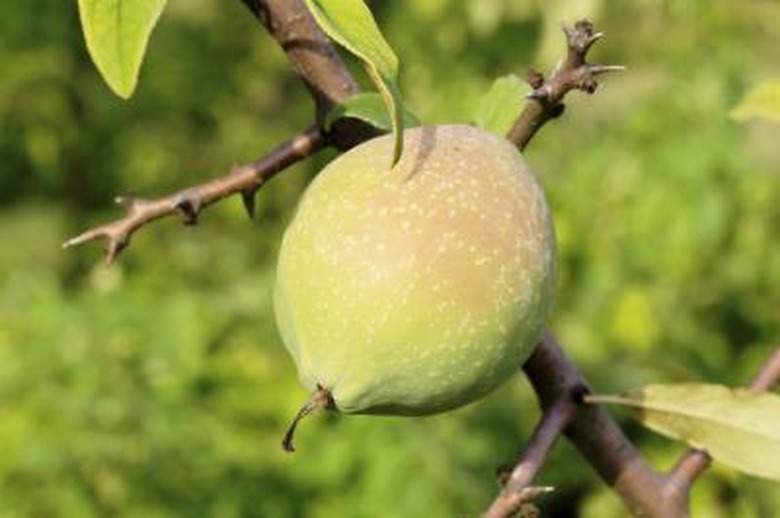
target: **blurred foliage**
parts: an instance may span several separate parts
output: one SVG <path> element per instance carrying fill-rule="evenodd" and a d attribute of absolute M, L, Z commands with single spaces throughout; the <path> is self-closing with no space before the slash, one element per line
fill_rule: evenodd
<path fill-rule="evenodd" d="M 95 244 L 63 252 L 59 243 L 82 229 L 120 214 L 109 202 L 115 194 L 131 192 L 151 196 L 198 182 L 260 155 L 311 122 L 312 104 L 279 50 L 238 1 L 172 0 L 152 39 L 135 98 L 127 104 L 112 96 L 89 62 L 79 29 L 75 2 L 6 0 L 0 20 L 0 325 L 0 517 L 174 516 L 441 517 L 476 515 L 496 492 L 493 468 L 512 458 L 538 416 L 533 394 L 521 376 L 478 404 L 444 415 L 421 419 L 323 416 L 307 422 L 298 435 L 299 453 L 286 457 L 278 446 L 286 423 L 306 396 L 276 335 L 269 300 L 276 246 L 302 188 L 332 153 L 323 154 L 283 174 L 260 192 L 257 220 L 249 224 L 237 199 L 209 209 L 198 228 L 184 229 L 171 219 L 144 228 L 112 269 L 102 267 Z M 561 254 L 559 294 L 553 324 L 570 353 L 601 392 L 616 392 L 649 382 L 698 381 L 743 385 L 779 340 L 780 319 L 780 151 L 777 126 L 761 120 L 738 125 L 728 114 L 752 86 L 779 74 L 780 4 L 771 0 L 744 2 L 457 0 L 374 1 L 371 6 L 402 62 L 402 83 L 408 105 L 426 122 L 466 121 L 495 77 L 530 66 L 548 70 L 563 50 L 558 22 L 589 15 L 608 36 L 594 51 L 594 60 L 628 65 L 627 73 L 607 78 L 596 96 L 571 95 L 566 115 L 539 133 L 528 152 L 554 206 Z M 545 516 L 625 516 L 618 500 L 569 445 L 561 441 L 538 479 L 559 489 L 539 502 Z M 716 466 L 695 486 L 693 516 L 768 517 L 780 514 L 778 486 Z M 672 464 L 683 448 L 641 429 L 617 413 L 627 431 L 659 469 Z"/>

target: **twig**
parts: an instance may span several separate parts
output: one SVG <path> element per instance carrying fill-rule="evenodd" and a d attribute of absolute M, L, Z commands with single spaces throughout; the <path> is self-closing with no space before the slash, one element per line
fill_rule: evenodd
<path fill-rule="evenodd" d="M 644 516 L 676 516 L 680 508 L 680 502 L 660 499 L 663 479 L 651 469 L 611 417 L 603 409 L 574 404 L 575 400 L 589 391 L 586 380 L 564 353 L 552 333 L 548 331 L 531 357 L 523 367 L 534 388 L 544 413 L 543 417 L 513 473 L 517 475 L 510 491 L 507 485 L 488 511 L 488 516 L 510 516 L 524 501 L 517 496 L 531 482 L 564 426 L 566 435 L 607 483 L 612 485 L 632 512 Z M 563 26 L 567 44 L 567 57 L 547 80 L 541 73 L 531 70 L 527 80 L 534 90 L 529 96 L 529 101 L 507 137 L 522 150 L 545 123 L 563 113 L 562 100 L 569 91 L 577 89 L 593 94 L 598 86 L 596 76 L 607 72 L 623 70 L 623 66 L 595 65 L 587 62 L 587 54 L 592 46 L 604 34 L 594 32 L 593 25 L 588 20 L 580 20 L 573 27 Z"/>
<path fill-rule="evenodd" d="M 512 516 L 528 498 L 522 492 L 533 480 L 558 436 L 563 432 L 605 481 L 612 486 L 634 515 L 651 517 L 685 516 L 685 502 L 672 498 L 663 498 L 664 479 L 648 466 L 641 455 L 606 411 L 599 407 L 580 404 L 583 396 L 590 392 L 587 381 L 565 354 L 552 333 L 548 331 L 523 368 L 533 386 L 543 410 L 543 417 L 505 487 L 484 516 L 492 518 L 502 518 Z"/>
<path fill-rule="evenodd" d="M 767 360 L 759 372 L 750 383 L 749 388 L 754 391 L 766 391 L 772 389 L 776 384 L 780 383 L 780 348 L 779 346 Z"/>
<path fill-rule="evenodd" d="M 330 40 L 319 27 L 309 12 L 303 0 L 241 0 L 266 28 L 287 55 L 295 70 L 307 86 L 316 104 L 317 122 L 321 124 L 331 107 L 342 102 L 360 89 L 339 56 Z"/>
<path fill-rule="evenodd" d="M 364 122 L 351 119 L 338 120 L 325 135 L 321 128 L 322 121 L 331 107 L 358 92 L 359 88 L 328 38 L 317 25 L 302 0 L 241 0 L 262 23 L 286 53 L 293 66 L 311 92 L 316 106 L 316 124 L 251 164 L 236 167 L 223 176 L 164 197 L 147 199 L 124 196 L 115 199 L 127 209 L 125 217 L 89 230 L 67 241 L 63 247 L 73 246 L 100 238 L 106 239 L 105 255 L 106 263 L 111 264 L 120 252 L 128 246 L 132 234 L 147 223 L 179 211 L 183 213 L 185 224 L 195 224 L 202 209 L 224 197 L 240 192 L 248 213 L 253 214 L 255 193 L 267 179 L 301 159 L 309 156 L 328 144 L 343 150 L 376 135 L 379 131 Z"/>
<path fill-rule="evenodd" d="M 600 32 L 594 32 L 593 24 L 586 20 L 580 20 L 572 27 L 563 25 L 567 43 L 567 57 L 552 73 L 548 79 L 534 69 L 529 72 L 527 79 L 533 90 L 528 96 L 529 101 L 506 137 L 523 150 L 540 127 L 548 121 L 561 115 L 564 108 L 562 101 L 565 95 L 572 90 L 582 90 L 589 94 L 594 93 L 598 87 L 597 76 L 609 72 L 625 70 L 623 66 L 591 64 L 587 62 L 587 54 L 593 44 L 604 35 Z"/>
<path fill-rule="evenodd" d="M 632 513 L 639 516 L 655 517 L 684 516 L 685 512 L 682 501 L 662 498 L 663 478 L 650 468 L 631 442 L 607 412 L 602 407 L 578 404 L 565 432 L 566 436 L 604 480 L 615 490 Z M 551 332 L 547 332 L 534 353 L 523 368 L 530 380 L 543 408 L 555 405 L 561 398 L 570 399 L 572 395 L 579 395 L 577 403 L 590 389 L 584 377 L 567 357 Z"/>
<path fill-rule="evenodd" d="M 689 449 L 669 472 L 666 482 L 665 490 L 668 494 L 675 495 L 681 498 L 686 498 L 693 482 L 710 466 L 712 459 L 706 452 L 694 449 Z M 769 390 L 780 381 L 780 347 L 777 347 L 750 383 L 749 390 L 760 392 Z"/>
<path fill-rule="evenodd" d="M 267 155 L 250 164 L 236 167 L 223 176 L 160 198 L 148 199 L 129 197 L 119 197 L 115 200 L 126 208 L 126 213 L 124 217 L 89 230 L 65 242 L 63 247 L 70 247 L 101 238 L 106 241 L 105 259 L 108 264 L 112 263 L 120 252 L 127 247 L 134 232 L 151 221 L 179 212 L 183 214 L 185 225 L 195 225 L 202 209 L 219 200 L 232 194 L 241 193 L 244 204 L 251 218 L 254 211 L 254 196 L 257 189 L 272 176 L 294 163 L 314 153 L 325 145 L 326 140 L 318 127 L 313 126 L 284 143 Z"/>
<path fill-rule="evenodd" d="M 530 486 L 556 441 L 575 413 L 576 406 L 574 398 L 563 397 L 557 400 L 545 410 L 530 439 L 511 472 L 503 476 L 503 489 L 485 513 L 483 518 L 500 518 L 512 516 L 526 503 L 543 493 L 552 491 L 552 488 Z"/>

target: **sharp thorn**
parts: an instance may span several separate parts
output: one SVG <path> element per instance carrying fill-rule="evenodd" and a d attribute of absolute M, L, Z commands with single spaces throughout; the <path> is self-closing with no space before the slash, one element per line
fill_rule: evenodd
<path fill-rule="evenodd" d="M 551 486 L 529 486 L 524 488 L 520 491 L 521 497 L 524 501 L 529 502 L 536 499 L 539 495 L 550 493 L 555 491 L 555 487 Z"/>
<path fill-rule="evenodd" d="M 600 39 L 604 36 L 604 32 L 596 32 L 598 33 L 594 33 L 588 37 L 587 44 L 588 47 Z"/>
<path fill-rule="evenodd" d="M 594 75 L 597 75 L 610 72 L 616 72 L 625 71 L 626 67 L 622 65 L 589 65 L 589 72 Z"/>
<path fill-rule="evenodd" d="M 531 100 L 543 100 L 547 99 L 548 95 L 547 94 L 544 90 L 539 89 L 532 91 L 525 95 L 526 99 Z"/>
<path fill-rule="evenodd" d="M 62 248 L 65 249 L 75 246 L 82 243 L 84 241 L 80 239 L 80 236 L 77 236 L 66 241 L 62 244 Z"/>
<path fill-rule="evenodd" d="M 543 74 L 537 70 L 531 68 L 526 75 L 526 81 L 534 90 L 538 89 L 542 87 L 545 79 Z"/>
<path fill-rule="evenodd" d="M 122 205 L 128 212 L 131 211 L 136 202 L 135 198 L 131 196 L 117 196 L 113 199 L 115 204 Z"/>
<path fill-rule="evenodd" d="M 111 266 L 114 262 L 119 253 L 127 246 L 128 242 L 128 238 L 124 236 L 114 238 L 114 237 L 109 238 L 109 240 L 106 246 L 106 255 L 105 262 L 106 266 Z"/>
<path fill-rule="evenodd" d="M 183 199 L 176 204 L 176 206 L 182 213 L 184 217 L 183 221 L 184 225 L 193 226 L 197 224 L 198 220 L 198 217 L 200 206 L 189 199 Z"/>
<path fill-rule="evenodd" d="M 246 189 L 241 192 L 241 198 L 245 209 L 247 213 L 250 220 L 253 220 L 255 215 L 255 207 L 256 209 L 255 199 L 256 189 Z"/>
<path fill-rule="evenodd" d="M 574 23 L 574 30 L 582 31 L 589 35 L 593 33 L 594 26 L 592 22 L 586 19 L 582 19 Z"/>
<path fill-rule="evenodd" d="M 92 240 L 102 235 L 101 233 L 95 230 L 91 230 L 69 239 L 62 245 L 63 249 L 68 248 L 79 245 Z"/>

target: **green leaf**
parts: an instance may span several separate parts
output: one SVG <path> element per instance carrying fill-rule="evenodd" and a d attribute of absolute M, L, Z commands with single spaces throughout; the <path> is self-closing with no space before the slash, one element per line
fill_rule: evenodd
<path fill-rule="evenodd" d="M 342 118 L 355 118 L 366 122 L 380 129 L 390 131 L 392 128 L 392 122 L 389 117 L 382 98 L 380 94 L 371 92 L 369 93 L 359 93 L 350 97 L 341 104 L 334 107 L 328 114 L 325 121 L 325 130 L 330 129 L 333 123 Z M 420 125 L 419 119 L 403 105 L 403 127 L 407 128 Z"/>
<path fill-rule="evenodd" d="M 775 122 L 780 122 L 780 80 L 775 80 L 762 83 L 751 89 L 738 105 L 731 111 L 730 116 L 736 120 L 742 122 L 752 118 L 764 119 Z"/>
<path fill-rule="evenodd" d="M 525 103 L 525 96 L 527 88 L 517 75 L 511 74 L 496 79 L 489 90 L 480 100 L 477 104 L 474 119 L 477 125 L 486 130 L 503 136 L 507 134 L 522 110 Z"/>
<path fill-rule="evenodd" d="M 78 0 L 80 18 L 89 54 L 102 76 L 114 93 L 125 99 L 129 98 L 136 88 L 139 70 L 147 47 L 148 40 L 168 0 Z"/>
<path fill-rule="evenodd" d="M 743 389 L 731 389 L 720 385 L 691 383 L 681 384 L 649 385 L 622 396 L 587 396 L 586 401 L 590 403 L 610 403 L 634 407 L 636 416 L 645 426 L 671 438 L 683 440 L 692 447 L 706 451 L 715 459 L 745 473 L 780 481 L 780 396 L 770 393 L 758 393 Z"/>
<path fill-rule="evenodd" d="M 397 57 L 382 35 L 370 11 L 362 0 L 305 0 L 318 24 L 332 39 L 362 60 L 369 76 L 376 85 L 385 104 L 390 119 L 395 142 L 392 166 L 400 159 L 403 144 L 402 135 L 402 103 L 400 91 L 397 84 L 399 66 Z"/>

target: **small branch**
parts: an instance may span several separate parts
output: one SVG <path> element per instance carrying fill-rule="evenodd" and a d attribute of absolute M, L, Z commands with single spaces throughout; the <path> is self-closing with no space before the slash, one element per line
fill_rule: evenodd
<path fill-rule="evenodd" d="M 763 391 L 767 391 L 773 388 L 776 384 L 780 383 L 780 348 L 778 346 L 762 367 L 758 374 L 754 377 L 749 386 L 751 390 L 759 392 Z"/>
<path fill-rule="evenodd" d="M 107 263 L 111 264 L 122 250 L 127 247 L 134 232 L 151 221 L 179 212 L 183 215 L 185 225 L 195 225 L 200 213 L 204 208 L 221 199 L 240 192 L 249 216 L 253 217 L 255 192 L 269 179 L 277 173 L 294 163 L 311 155 L 325 145 L 326 141 L 318 127 L 313 126 L 284 143 L 267 155 L 250 164 L 234 168 L 225 175 L 196 186 L 190 187 L 170 195 L 154 199 L 146 199 L 130 197 L 119 197 L 115 200 L 125 207 L 126 213 L 124 217 L 89 230 L 65 242 L 63 247 L 67 248 L 101 238 L 106 240 L 105 257 Z"/>
<path fill-rule="evenodd" d="M 509 483 L 490 508 L 488 516 L 510 516 L 522 503 L 522 488 L 531 482 L 563 427 L 567 436 L 604 480 L 613 487 L 633 514 L 651 517 L 682 516 L 680 501 L 661 499 L 663 479 L 647 465 L 641 455 L 606 411 L 601 408 L 581 404 L 581 397 L 590 390 L 584 377 L 566 356 L 552 333 L 547 332 L 523 368 L 533 386 L 544 414 L 526 450 L 512 474 L 515 479 L 510 492 Z M 529 101 L 506 137 L 523 150 L 544 123 L 563 114 L 563 97 L 572 90 L 580 90 L 593 94 L 597 88 L 597 76 L 609 72 L 623 70 L 622 66 L 589 64 L 586 58 L 590 47 L 604 35 L 594 32 L 592 23 L 583 19 L 571 27 L 563 25 L 567 43 L 567 56 L 547 80 L 540 72 L 531 70 L 527 79 L 533 90 L 528 96 Z"/>
<path fill-rule="evenodd" d="M 540 494 L 550 492 L 554 488 L 544 487 L 534 487 L 530 485 L 543 464 L 556 441 L 572 418 L 576 409 L 574 393 L 571 397 L 565 397 L 559 399 L 545 410 L 524 451 L 518 459 L 510 473 L 503 473 L 502 479 L 503 489 L 484 515 L 484 518 L 501 518 L 513 516 L 519 511 L 523 505 L 530 502 Z"/>
<path fill-rule="evenodd" d="M 576 410 L 565 431 L 568 438 L 603 479 L 612 486 L 633 514 L 648 517 L 684 516 L 685 512 L 680 512 L 680 503 L 675 500 L 661 498 L 662 478 L 646 464 L 641 455 L 606 411 L 601 407 L 582 404 L 581 397 L 590 391 L 587 381 L 565 354 L 552 333 L 547 332 L 534 353 L 523 368 L 535 389 L 542 408 L 549 408 L 562 398 L 571 399 L 572 394 L 579 394 Z"/>
<path fill-rule="evenodd" d="M 89 230 L 65 242 L 63 247 L 70 247 L 101 238 L 106 240 L 105 257 L 107 264 L 112 263 L 120 252 L 128 246 L 132 234 L 147 223 L 178 212 L 183 214 L 185 225 L 195 225 L 202 209 L 227 196 L 239 193 L 250 216 L 254 214 L 254 197 L 257 190 L 269 178 L 301 159 L 309 156 L 326 145 L 333 145 L 340 149 L 345 149 L 377 134 L 375 129 L 354 120 L 338 121 L 326 136 L 320 128 L 322 120 L 332 107 L 360 90 L 328 38 L 317 25 L 302 0 L 241 0 L 263 24 L 287 54 L 294 67 L 309 89 L 315 101 L 317 124 L 281 145 L 269 154 L 250 164 L 234 168 L 224 176 L 158 199 L 145 199 L 124 196 L 116 198 L 117 203 L 123 205 L 126 211 L 125 217 Z"/>
<path fill-rule="evenodd" d="M 360 90 L 358 85 L 343 62 L 332 42 L 317 24 L 303 0 L 241 0 L 262 24 L 285 52 L 293 67 L 306 85 L 314 100 L 316 109 L 315 118 L 318 125 L 322 126 L 327 115 L 334 105 L 340 104 Z M 345 118 L 334 123 L 327 135 L 329 145 L 343 151 L 384 132 L 359 119 Z"/>
<path fill-rule="evenodd" d="M 525 493 L 559 435 L 564 433 L 601 477 L 618 493 L 633 515 L 651 517 L 685 516 L 685 502 L 674 498 L 663 498 L 664 479 L 648 466 L 641 455 L 606 411 L 600 407 L 582 404 L 582 397 L 591 391 L 584 377 L 566 356 L 552 333 L 548 331 L 544 334 L 540 343 L 523 368 L 533 386 L 543 411 L 543 416 L 505 486 L 484 516 L 494 518 L 511 516 L 529 499 Z"/>
<path fill-rule="evenodd" d="M 667 477 L 665 490 L 668 494 L 675 495 L 679 498 L 686 498 L 693 482 L 710 466 L 712 459 L 706 452 L 690 448 L 670 471 Z M 756 392 L 760 392 L 769 390 L 780 381 L 780 347 L 778 347 L 765 363 L 749 385 L 749 389 Z"/>
<path fill-rule="evenodd" d="M 563 24 L 563 29 L 567 42 L 567 56 L 560 66 L 546 79 L 539 71 L 531 70 L 526 78 L 533 90 L 528 96 L 529 101 L 513 127 L 506 137 L 523 150 L 538 130 L 549 120 L 560 116 L 564 111 L 563 98 L 570 90 L 581 90 L 592 95 L 598 87 L 597 76 L 605 73 L 624 70 L 624 66 L 592 64 L 586 61 L 587 54 L 592 45 L 602 37 L 604 33 L 594 32 L 592 23 L 586 20 L 580 20 L 572 27 Z"/>

